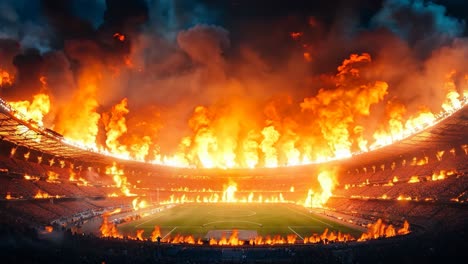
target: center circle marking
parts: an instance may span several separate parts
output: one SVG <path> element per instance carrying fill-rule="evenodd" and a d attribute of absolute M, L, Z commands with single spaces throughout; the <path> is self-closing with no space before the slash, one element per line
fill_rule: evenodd
<path fill-rule="evenodd" d="M 217 210 L 215 211 L 209 211 L 208 214 L 213 216 L 220 217 L 227 217 L 232 218 L 243 217 L 247 217 L 256 215 L 256 213 L 255 211 L 247 210 L 233 210 L 225 211 Z"/>

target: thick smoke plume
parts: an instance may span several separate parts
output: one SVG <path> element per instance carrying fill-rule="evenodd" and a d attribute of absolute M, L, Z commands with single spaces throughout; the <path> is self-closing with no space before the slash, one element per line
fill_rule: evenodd
<path fill-rule="evenodd" d="M 366 151 L 400 138 L 405 129 L 413 130 L 435 119 L 434 113 L 449 109 L 466 96 L 468 77 L 467 67 L 468 45 L 464 19 L 449 15 L 443 4 L 419 0 L 355 1 L 351 4 L 344 1 L 332 1 L 334 7 L 293 3 L 287 14 L 277 12 L 276 1 L 272 3 L 271 14 L 249 1 L 225 1 L 237 3 L 222 4 L 205 1 L 128 1 L 118 0 L 96 1 L 44 1 L 3 1 L 0 7 L 0 48 L 1 96 L 11 102 L 34 100 L 34 95 L 41 93 L 50 97 L 50 109 L 41 122 L 72 140 L 90 148 L 108 151 L 123 157 L 174 165 L 214 167 L 246 167 L 291 165 L 348 156 L 357 151 Z"/>

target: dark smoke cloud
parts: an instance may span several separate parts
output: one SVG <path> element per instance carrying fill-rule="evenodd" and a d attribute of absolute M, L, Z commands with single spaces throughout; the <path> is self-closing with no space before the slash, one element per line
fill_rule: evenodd
<path fill-rule="evenodd" d="M 53 34 L 45 22 L 44 17 L 41 12 L 40 3 L 38 0 L 6 0 L 0 2 L 0 38 L 5 39 L 13 39 L 19 42 L 23 48 L 35 48 L 43 52 L 50 50 L 51 40 L 53 38 Z"/>
<path fill-rule="evenodd" d="M 444 6 L 420 0 L 415 1 L 409 0 L 386 0 L 382 9 L 373 17 L 372 24 L 377 27 L 384 27 L 390 30 L 405 40 L 412 46 L 423 54 L 428 54 L 434 49 L 440 46 L 451 42 L 451 40 L 459 36 L 463 33 L 465 26 L 465 21 L 457 18 L 451 17 L 446 14 L 446 9 Z"/>

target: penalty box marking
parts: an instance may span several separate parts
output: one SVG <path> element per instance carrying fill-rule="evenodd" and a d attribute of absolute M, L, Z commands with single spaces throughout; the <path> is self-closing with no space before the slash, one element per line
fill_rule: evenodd
<path fill-rule="evenodd" d="M 248 223 L 256 225 L 262 227 L 263 225 L 263 224 L 250 221 L 214 221 L 212 222 L 206 223 L 201 226 L 204 227 L 209 225 L 217 223 Z"/>

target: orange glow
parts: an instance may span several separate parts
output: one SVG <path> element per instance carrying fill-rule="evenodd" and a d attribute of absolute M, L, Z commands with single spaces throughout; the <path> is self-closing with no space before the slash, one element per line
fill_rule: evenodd
<path fill-rule="evenodd" d="M 60 183 L 59 179 L 58 181 L 60 175 L 52 171 L 47 171 L 47 177 L 46 181 L 52 183 Z"/>
<path fill-rule="evenodd" d="M 45 226 L 45 230 L 48 234 L 49 233 L 53 232 L 53 227 L 51 226 Z"/>
<path fill-rule="evenodd" d="M 121 42 L 124 42 L 126 38 L 125 35 L 122 34 L 117 32 L 117 33 L 114 34 L 113 37 Z"/>
<path fill-rule="evenodd" d="M 292 39 L 297 40 L 301 37 L 303 36 L 303 32 L 291 32 L 290 35 Z"/>
<path fill-rule="evenodd" d="M 6 71 L 2 69 L 0 69 L 0 87 L 5 86 L 12 85 L 14 81 L 14 76 L 9 73 Z"/>
<path fill-rule="evenodd" d="M 413 199 L 409 196 L 406 196 L 406 197 L 402 195 L 399 195 L 397 198 L 397 200 L 402 201 L 404 200 L 409 201 Z"/>
<path fill-rule="evenodd" d="M 409 183 L 416 183 L 420 182 L 419 177 L 417 176 L 412 176 L 408 182 Z"/>
<path fill-rule="evenodd" d="M 36 176 L 31 176 L 26 174 L 25 176 L 24 174 L 24 179 L 27 180 L 34 181 L 38 181 L 40 178 Z"/>
<path fill-rule="evenodd" d="M 39 190 L 34 197 L 34 199 L 46 199 L 51 197 L 48 193 L 44 192 L 43 192 L 40 190 Z"/>

